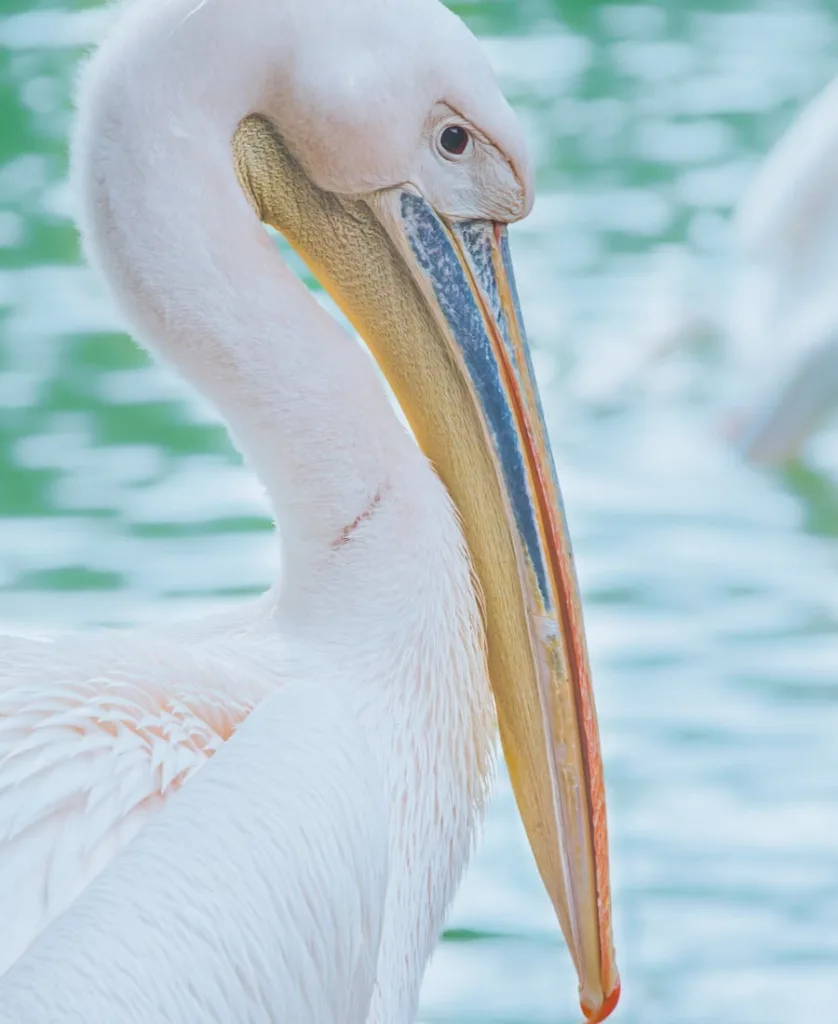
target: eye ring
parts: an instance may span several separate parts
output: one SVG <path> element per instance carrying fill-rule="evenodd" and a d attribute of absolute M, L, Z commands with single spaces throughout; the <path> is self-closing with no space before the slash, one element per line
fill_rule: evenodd
<path fill-rule="evenodd" d="M 443 156 L 449 158 L 462 156 L 466 151 L 471 140 L 471 134 L 465 127 L 459 124 L 448 124 L 441 132 L 439 136 L 439 147 Z"/>

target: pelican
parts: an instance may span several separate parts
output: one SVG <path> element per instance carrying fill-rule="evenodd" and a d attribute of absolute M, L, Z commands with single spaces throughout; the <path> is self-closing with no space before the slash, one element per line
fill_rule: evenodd
<path fill-rule="evenodd" d="M 751 394 L 734 428 L 736 444 L 749 459 L 772 465 L 796 456 L 838 401 L 838 193 L 834 171 L 838 150 L 838 77 L 805 107 L 760 166 L 736 213 L 736 273 L 729 331 L 739 361 L 750 379 Z"/>
<path fill-rule="evenodd" d="M 84 245 L 138 338 L 211 399 L 271 499 L 280 530 L 282 577 L 256 602 L 200 621 L 42 641 L 6 637 L 0 654 L 0 1022 L 240 1022 L 405 1024 L 416 1017 L 421 979 L 472 847 L 489 791 L 497 728 L 530 845 L 576 966 L 584 1016 L 601 1022 L 615 1007 L 620 989 L 612 943 L 603 775 L 577 584 L 556 477 L 516 296 L 505 225 L 527 215 L 534 197 L 531 171 L 520 129 L 471 33 L 436 0 L 139 0 L 126 6 L 82 75 L 71 163 Z M 266 223 L 285 235 L 368 346 L 359 346 L 286 266 L 265 230 Z M 404 429 L 375 367 L 381 369 L 411 429 Z"/>
<path fill-rule="evenodd" d="M 636 383 L 651 364 L 683 346 L 715 340 L 729 350 L 730 361 L 737 374 L 737 387 L 745 392 L 725 421 L 724 431 L 742 455 L 757 464 L 776 465 L 799 455 L 807 440 L 820 429 L 838 401 L 838 195 L 834 170 L 838 153 L 838 77 L 804 108 L 760 165 L 734 211 L 729 303 L 714 307 L 710 289 L 700 286 L 695 260 L 682 251 L 665 248 L 658 253 L 659 265 L 633 344 L 609 346 L 602 360 L 585 368 L 576 387 L 598 401 L 607 401 Z"/>

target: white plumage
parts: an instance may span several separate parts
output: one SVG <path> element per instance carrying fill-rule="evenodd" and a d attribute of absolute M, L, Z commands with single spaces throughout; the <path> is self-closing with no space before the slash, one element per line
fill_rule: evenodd
<path fill-rule="evenodd" d="M 164 818 L 105 879 L 74 906 L 68 920 L 0 983 L 0 1017 L 16 1008 L 25 1021 L 76 1020 L 53 1004 L 42 979 L 62 971 L 69 949 L 85 948 L 84 1019 L 96 1021 L 111 990 L 108 964 L 132 963 L 123 1020 L 251 1020 L 261 998 L 274 1008 L 265 1020 L 364 1021 L 367 1013 L 349 1014 L 342 998 L 333 1005 L 335 976 L 301 990 L 297 947 L 317 939 L 323 963 L 331 965 L 341 943 L 358 944 L 375 959 L 367 940 L 383 929 L 378 978 L 369 1021 L 408 1021 L 415 1012 L 421 974 L 471 846 L 492 765 L 493 717 L 470 569 L 453 512 L 440 486 L 419 457 L 411 468 L 423 476 L 424 509 L 394 499 L 333 556 L 365 581 L 365 591 L 313 624 L 298 620 L 270 594 L 249 611 L 169 630 L 58 639 L 53 643 L 8 639 L 3 643 L 0 708 L 0 903 L 3 907 L 2 966 L 7 967 L 240 725 L 254 705 L 274 692 L 263 719 L 254 716 L 247 757 L 240 753 L 241 783 L 220 765 L 197 792 L 186 786 L 176 815 Z M 248 935 L 256 946 L 275 937 L 278 919 L 288 943 L 279 950 L 288 964 L 270 969 L 263 994 L 232 977 L 208 993 L 201 986 L 227 962 L 225 943 Z M 141 912 L 160 918 L 159 944 L 169 970 L 193 982 L 195 1001 L 160 1012 L 160 994 L 170 990 L 147 953 L 132 958 L 132 914 L 118 900 L 141 892 Z M 240 877 L 248 918 L 268 899 L 296 897 L 280 917 L 256 918 L 245 927 L 213 921 L 213 896 L 231 869 Z M 200 930 L 211 964 L 171 934 L 198 882 L 206 901 Z M 355 864 L 364 863 L 363 916 L 348 910 L 339 930 L 317 907 L 342 901 Z M 297 861 L 305 884 L 284 873 L 282 860 Z M 240 810 L 242 823 L 214 820 L 221 809 Z M 299 1009 L 286 1016 L 278 1010 L 293 996 Z M 295 697 L 277 701 L 292 680 Z M 82 979 L 67 979 L 81 996 Z M 412 531 L 403 530 L 405 516 L 415 520 Z M 390 880 L 382 885 L 389 851 Z"/>
<path fill-rule="evenodd" d="M 63 639 L 47 646 L 30 640 L 4 640 L 0 673 L 0 875 L 4 898 L 0 971 L 6 971 L 50 919 L 59 914 L 172 793 L 224 743 L 257 702 L 267 694 L 272 677 L 258 664 L 248 673 L 241 660 L 249 651 L 214 651 L 205 645 L 193 650 L 151 633 L 145 637 L 103 635 L 83 640 Z"/>
<path fill-rule="evenodd" d="M 74 904 L 71 913 L 0 984 L 0 1020 L 75 1021 L 75 1012 L 51 1002 L 52 984 L 78 995 L 85 1021 L 99 1020 L 113 996 L 110 966 L 130 965 L 119 1020 L 230 1020 L 407 1021 L 414 1015 L 423 968 L 468 855 L 492 766 L 493 716 L 468 561 L 447 499 L 432 476 L 424 485 L 437 513 L 417 512 L 414 555 L 426 570 L 377 594 L 370 572 L 367 593 L 313 628 L 287 621 L 272 595 L 242 613 L 168 631 L 101 634 L 46 643 L 8 638 L 3 642 L 0 693 L 0 894 L 3 908 L 2 967 L 8 967 L 187 780 L 221 748 L 257 703 L 274 694 L 200 788 L 185 787 L 175 813 L 144 834 L 113 870 Z M 375 956 L 379 931 L 383 934 L 376 991 L 367 1017 L 375 965 L 348 967 L 343 980 L 360 985 L 357 1010 L 350 1011 L 333 962 L 347 943 L 349 959 Z M 397 502 L 391 515 L 383 508 L 371 558 L 406 562 Z M 132 955 L 134 913 L 160 919 L 156 946 L 179 981 L 172 986 L 142 941 L 139 955 Z M 217 920 L 216 906 L 240 905 L 244 921 Z M 260 980 L 244 984 L 231 965 L 249 964 Z M 356 904 L 337 925 L 331 917 L 349 893 Z M 248 939 L 254 945 L 231 957 L 225 943 Z M 277 947 L 277 932 L 286 939 L 276 963 L 260 947 Z M 297 960 L 310 942 L 316 943 L 314 964 Z M 240 888 L 218 899 L 232 870 Z M 259 916 L 265 901 L 286 900 L 287 904 Z M 185 988 L 182 1007 L 163 996 Z M 60 977 L 66 963 L 86 974 Z M 442 575 L 455 584 L 447 593 L 437 586 Z M 348 543 L 338 550 L 348 559 L 357 554 Z M 194 942 L 205 943 L 204 955 L 195 957 Z M 386 548 L 399 537 L 398 553 Z"/>
<path fill-rule="evenodd" d="M 214 762 L 180 794 L 179 802 L 164 809 L 104 876 L 91 886 L 3 981 L 0 1020 L 5 1022 L 208 1021 L 349 1021 L 405 1019 L 407 1011 L 388 1007 L 368 1013 L 382 926 L 382 894 L 387 882 L 387 808 L 377 764 L 369 749 L 352 734 L 353 711 L 330 690 L 310 680 L 285 685 L 241 728 L 240 743 L 229 743 Z"/>

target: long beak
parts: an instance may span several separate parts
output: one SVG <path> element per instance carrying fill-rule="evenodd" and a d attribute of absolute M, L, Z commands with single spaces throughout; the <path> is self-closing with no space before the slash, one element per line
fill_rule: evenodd
<path fill-rule="evenodd" d="M 446 485 L 459 512 L 483 596 L 489 672 L 495 698 L 503 747 L 518 805 L 543 882 L 550 895 L 578 973 L 582 1009 L 590 1024 L 604 1020 L 618 1003 L 619 987 L 612 938 L 603 774 L 578 591 L 557 481 L 520 316 L 504 228 L 485 222 L 446 224 L 419 195 L 397 188 L 363 200 L 347 200 L 317 189 L 289 154 L 270 123 L 255 115 L 241 123 L 234 144 L 239 178 L 263 220 L 275 226 L 300 253 L 361 334 L 386 375 L 418 441 Z"/>

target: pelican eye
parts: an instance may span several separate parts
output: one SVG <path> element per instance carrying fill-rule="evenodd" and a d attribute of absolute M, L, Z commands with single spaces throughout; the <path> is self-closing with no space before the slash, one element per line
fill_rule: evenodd
<path fill-rule="evenodd" d="M 439 140 L 441 148 L 446 154 L 457 156 L 463 155 L 468 145 L 470 138 L 469 132 L 463 127 L 459 125 L 449 125 L 442 132 Z"/>

